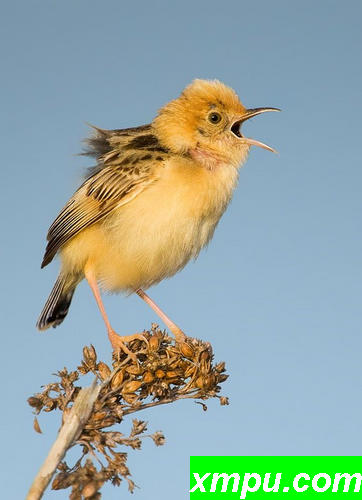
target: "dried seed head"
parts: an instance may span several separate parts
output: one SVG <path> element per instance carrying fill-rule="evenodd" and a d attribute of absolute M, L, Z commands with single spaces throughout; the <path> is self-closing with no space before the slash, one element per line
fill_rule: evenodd
<path fill-rule="evenodd" d="M 102 385 L 99 396 L 94 405 L 92 413 L 78 439 L 84 454 L 92 450 L 97 455 L 104 455 L 105 461 L 99 467 L 99 462 L 87 459 L 80 460 L 71 468 L 63 461 L 58 468 L 58 473 L 53 484 L 56 489 L 71 488 L 70 499 L 75 500 L 87 499 L 92 500 L 100 500 L 100 489 L 107 480 L 118 486 L 122 480 L 126 480 L 131 490 L 135 487 L 129 477 L 130 472 L 126 465 L 127 455 L 124 451 L 125 446 L 140 448 L 141 438 L 145 436 L 146 426 L 145 422 L 134 420 L 132 430 L 128 436 L 112 430 L 111 426 L 121 421 L 129 414 L 150 406 L 156 406 L 185 396 L 201 400 L 202 408 L 207 409 L 203 402 L 212 397 L 219 397 L 221 406 L 228 404 L 228 399 L 217 395 L 221 388 L 217 384 L 226 380 L 224 363 L 212 364 L 213 355 L 210 345 L 197 339 L 187 338 L 185 342 L 178 344 L 169 336 L 161 332 L 157 326 L 153 324 L 153 330 L 143 333 L 148 341 L 147 350 L 141 341 L 132 341 L 129 346 L 137 358 L 136 363 L 124 353 L 113 353 L 112 367 L 101 361 L 97 364 L 97 355 L 93 346 L 84 348 L 81 366 L 76 371 L 70 372 L 65 368 L 57 373 L 60 382 L 46 385 L 42 392 L 29 399 L 29 404 L 35 409 L 35 413 L 57 409 L 63 411 L 63 420 L 66 419 L 79 393 L 81 384 L 75 385 L 75 381 L 82 375 L 90 372 L 108 383 Z M 157 446 L 164 443 L 163 433 L 157 432 L 151 436 Z M 118 446 L 123 447 L 118 452 Z"/>
<path fill-rule="evenodd" d="M 131 436 L 133 436 L 141 434 L 145 431 L 147 430 L 147 422 L 138 420 L 137 419 L 133 419 L 132 423 L 133 423 L 132 431 L 131 432 Z"/>
<path fill-rule="evenodd" d="M 39 410 L 43 407 L 43 402 L 41 398 L 35 397 L 29 397 L 27 401 L 30 406 Z"/>
<path fill-rule="evenodd" d="M 160 446 L 164 444 L 165 442 L 165 438 L 162 432 L 158 431 L 151 435 L 150 436 L 153 440 L 156 445 L 156 446 Z"/>

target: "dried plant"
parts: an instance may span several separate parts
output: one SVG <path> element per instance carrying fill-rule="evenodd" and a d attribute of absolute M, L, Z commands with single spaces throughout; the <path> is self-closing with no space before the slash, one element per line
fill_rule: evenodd
<path fill-rule="evenodd" d="M 57 373 L 60 380 L 45 386 L 42 392 L 29 398 L 28 402 L 36 413 L 60 410 L 63 414 L 63 430 L 67 425 L 74 428 L 65 440 L 60 453 L 58 445 L 54 460 L 57 473 L 52 483 L 52 490 L 71 488 L 70 500 L 88 499 L 95 500 L 101 498 L 100 488 L 108 481 L 117 486 L 125 479 L 130 491 L 134 490 L 135 485 L 131 478 L 124 446 L 140 450 L 143 437 L 150 437 L 158 447 L 166 441 L 161 431 L 146 435 L 147 422 L 135 419 L 129 436 L 118 431 L 106 429 L 122 422 L 126 415 L 151 407 L 174 402 L 181 399 L 199 399 L 203 409 L 208 409 L 203 401 L 216 396 L 222 405 L 228 404 L 228 399 L 219 395 L 221 383 L 227 379 L 224 363 L 213 364 L 213 354 L 210 344 L 189 337 L 183 344 L 178 344 L 153 324 L 151 330 L 143 333 L 148 343 L 138 340 L 130 342 L 129 347 L 136 356 L 134 360 L 124 353 L 113 353 L 112 366 L 98 360 L 96 351 L 93 346 L 83 348 L 83 358 L 77 370 L 69 371 L 65 368 Z M 51 478 L 48 465 L 46 479 L 39 473 L 28 495 L 28 500 L 39 499 Z M 67 449 L 75 444 L 80 445 L 81 456 L 71 468 L 65 461 L 61 461 Z M 82 376 L 92 372 L 98 381 L 87 392 L 76 384 Z M 76 407 L 84 405 L 85 400 L 87 404 L 87 411 L 78 412 Z M 76 424 L 69 425 L 70 416 L 77 413 Z M 34 427 L 39 433 L 40 427 L 35 416 Z M 43 479 L 40 486 L 39 476 Z"/>

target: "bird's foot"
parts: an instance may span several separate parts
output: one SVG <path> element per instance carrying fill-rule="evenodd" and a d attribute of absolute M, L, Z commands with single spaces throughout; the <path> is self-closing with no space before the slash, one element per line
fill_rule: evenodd
<path fill-rule="evenodd" d="M 136 333 L 136 334 L 125 336 L 121 336 L 117 334 L 114 330 L 108 330 L 108 336 L 112 346 L 113 350 L 119 353 L 121 350 L 125 353 L 131 358 L 133 362 L 137 362 L 137 358 L 136 354 L 131 351 L 126 345 L 125 342 L 129 342 L 135 340 L 139 340 L 143 341 L 148 345 L 148 341 L 144 335 Z"/>

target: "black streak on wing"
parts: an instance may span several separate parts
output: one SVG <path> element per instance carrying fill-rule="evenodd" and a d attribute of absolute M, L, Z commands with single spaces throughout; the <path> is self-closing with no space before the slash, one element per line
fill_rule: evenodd
<path fill-rule="evenodd" d="M 140 133 L 146 132 L 151 129 L 151 124 L 143 125 L 142 126 L 123 129 L 107 130 L 100 129 L 95 127 L 96 134 L 92 137 L 86 139 L 85 141 L 86 147 L 81 155 L 96 157 L 94 158 L 100 159 L 104 155 L 110 152 L 113 148 L 109 140 L 110 138 L 115 136 L 128 137 L 136 136 Z"/>
<path fill-rule="evenodd" d="M 129 142 L 125 147 L 125 149 L 146 149 L 150 147 L 158 146 L 159 142 L 156 136 L 151 134 L 146 134 L 148 135 L 141 135 L 136 137 Z"/>

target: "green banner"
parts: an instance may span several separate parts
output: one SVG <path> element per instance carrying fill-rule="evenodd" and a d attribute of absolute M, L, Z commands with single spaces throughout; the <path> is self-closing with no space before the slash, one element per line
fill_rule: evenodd
<path fill-rule="evenodd" d="M 286 500 L 291 497 L 299 497 L 304 498 L 314 496 L 325 498 L 346 498 L 350 493 L 355 499 L 361 491 L 362 477 L 362 457 L 356 456 L 204 456 L 191 456 L 190 461 L 190 499 L 204 498 L 236 498 L 252 500 L 260 498 L 274 498 L 279 494 Z"/>

